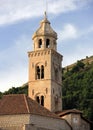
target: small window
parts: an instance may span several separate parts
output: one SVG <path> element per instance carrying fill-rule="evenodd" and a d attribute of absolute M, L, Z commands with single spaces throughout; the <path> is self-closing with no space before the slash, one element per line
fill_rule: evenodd
<path fill-rule="evenodd" d="M 78 123 L 78 118 L 76 117 L 74 117 L 73 120 L 74 123 Z"/>
<path fill-rule="evenodd" d="M 56 67 L 55 72 L 55 80 L 58 81 L 59 80 L 58 77 L 58 69 Z"/>
<path fill-rule="evenodd" d="M 36 100 L 39 104 L 40 102 L 39 95 L 38 97 L 37 95 Z"/>
<path fill-rule="evenodd" d="M 41 69 L 41 79 L 45 78 L 44 77 L 44 66 L 42 64 Z"/>
<path fill-rule="evenodd" d="M 48 39 L 46 39 L 46 48 L 49 48 L 50 46 L 50 40 Z"/>
<path fill-rule="evenodd" d="M 39 39 L 38 47 L 41 48 L 42 46 L 42 39 Z"/>
<path fill-rule="evenodd" d="M 40 69 L 38 65 L 37 68 L 37 79 L 40 79 Z"/>
<path fill-rule="evenodd" d="M 39 64 L 36 68 L 36 74 L 35 72 L 36 76 L 35 74 L 36 78 L 37 79 L 44 79 L 44 66 L 42 65 L 40 66 Z"/>
<path fill-rule="evenodd" d="M 41 105 L 44 106 L 44 96 L 41 96 Z"/>

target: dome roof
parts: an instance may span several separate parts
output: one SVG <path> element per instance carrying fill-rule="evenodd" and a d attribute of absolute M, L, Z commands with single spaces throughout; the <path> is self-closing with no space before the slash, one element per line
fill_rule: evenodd
<path fill-rule="evenodd" d="M 52 28 L 50 25 L 50 22 L 47 20 L 46 13 L 44 19 L 40 22 L 40 26 L 38 30 L 37 28 L 37 30 L 34 34 L 32 38 L 33 39 L 38 36 L 50 36 L 55 38 L 56 40 L 57 38 L 57 34 Z"/>

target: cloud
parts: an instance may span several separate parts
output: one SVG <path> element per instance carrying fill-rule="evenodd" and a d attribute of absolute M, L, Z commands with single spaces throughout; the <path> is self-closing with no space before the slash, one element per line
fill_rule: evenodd
<path fill-rule="evenodd" d="M 25 19 L 37 16 L 40 16 L 41 15 L 41 11 L 43 6 L 43 2 L 41 3 L 42 2 L 31 0 L 33 1 L 25 0 L 27 1 L 23 0 L 18 1 L 20 0 L 12 0 L 4 1 L 6 0 L 2 1 L 4 2 L 0 1 L 0 22 L 1 26 L 3 24 L 13 23 L 19 20 Z M 38 12 L 40 13 L 37 13 Z"/>
<path fill-rule="evenodd" d="M 93 55 L 93 45 L 92 44 L 90 46 L 86 43 L 85 44 L 81 44 L 81 45 L 76 45 L 76 48 L 74 47 L 70 51 L 70 52 L 67 53 L 64 53 L 64 57 L 63 57 L 63 66 L 66 66 L 75 63 L 77 60 L 80 60 L 86 58 L 86 56 L 92 56 Z M 72 52 L 71 52 L 72 51 Z"/>
<path fill-rule="evenodd" d="M 58 42 L 58 48 L 59 52 L 63 55 L 63 66 L 66 66 L 72 63 L 76 62 L 76 61 L 86 57 L 86 56 L 90 56 L 93 55 L 93 38 L 92 40 L 93 34 L 93 25 L 90 25 L 90 28 L 89 26 L 86 28 L 80 28 L 70 23 L 68 23 L 64 25 L 63 28 L 62 27 L 59 31 L 58 29 L 58 37 L 59 35 Z"/>
<path fill-rule="evenodd" d="M 0 3 L 0 26 L 2 25 L 14 23 L 20 20 L 24 20 L 30 18 L 37 17 L 42 15 L 46 7 L 45 6 L 45 2 L 41 0 L 37 1 L 38 0 L 30 0 L 32 1 L 26 0 L 11 0 L 5 1 L 7 0 L 1 0 Z M 48 13 L 56 14 L 72 11 L 80 8 L 87 5 L 88 6 L 92 0 L 86 1 L 88 0 L 64 0 L 66 1 L 57 0 L 51 1 L 53 0 L 49 0 L 48 3 Z"/>
<path fill-rule="evenodd" d="M 67 0 L 63 1 L 57 0 L 53 0 L 55 1 L 51 1 L 49 5 L 49 8 L 48 8 L 50 12 L 50 13 L 57 14 L 63 12 L 61 13 L 68 12 L 74 10 L 76 10 L 79 6 L 78 7 L 76 3 L 74 3 L 78 0 Z M 52 9 L 51 7 L 52 4 Z"/>
<path fill-rule="evenodd" d="M 4 91 L 13 86 L 15 87 L 17 86 L 21 86 L 23 84 L 28 81 L 28 58 L 27 53 L 30 49 L 31 51 L 31 38 L 28 36 L 24 35 L 23 34 L 20 38 L 13 42 L 15 43 L 9 48 L 1 52 L 0 53 L 0 91 Z"/>
<path fill-rule="evenodd" d="M 90 26 L 90 27 L 83 29 L 76 26 L 70 23 L 66 23 L 63 27 L 64 28 L 59 28 L 61 29 L 57 30 L 59 38 L 58 36 L 58 41 L 60 44 L 63 40 L 65 44 L 66 42 L 69 43 L 68 41 L 70 40 L 74 40 L 78 39 L 79 41 L 79 37 L 81 39 L 82 38 L 83 39 L 88 37 L 88 35 L 93 34 L 93 25 Z"/>
<path fill-rule="evenodd" d="M 70 39 L 74 39 L 77 38 L 78 34 L 78 30 L 77 29 L 74 25 L 70 24 L 65 24 L 61 32 L 61 30 L 58 31 L 58 35 L 60 36 L 59 39 L 59 41 L 63 40 L 61 41 L 65 40 L 66 41 Z"/>

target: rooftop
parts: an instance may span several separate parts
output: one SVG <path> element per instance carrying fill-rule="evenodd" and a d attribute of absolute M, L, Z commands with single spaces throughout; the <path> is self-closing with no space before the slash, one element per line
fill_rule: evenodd
<path fill-rule="evenodd" d="M 83 113 L 79 110 L 75 109 L 72 109 L 68 110 L 64 110 L 60 112 L 55 113 L 61 117 L 68 114 L 73 113 L 77 114 L 81 114 Z"/>
<path fill-rule="evenodd" d="M 13 94 L 11 95 L 6 95 L 1 98 L 3 99 L 0 99 L 0 115 L 7 115 L 22 114 L 36 114 L 34 115 L 38 114 L 36 115 L 47 116 L 53 118 L 58 118 L 60 117 L 55 114 L 51 112 L 39 104 L 35 101 L 30 98 L 24 94 Z"/>
<path fill-rule="evenodd" d="M 46 15 L 46 13 L 44 18 L 40 23 L 40 27 L 37 29 L 32 38 L 33 39 L 38 36 L 50 36 L 55 38 L 56 40 L 57 38 L 57 34 L 52 28 L 50 25 L 50 23 L 47 18 Z"/>

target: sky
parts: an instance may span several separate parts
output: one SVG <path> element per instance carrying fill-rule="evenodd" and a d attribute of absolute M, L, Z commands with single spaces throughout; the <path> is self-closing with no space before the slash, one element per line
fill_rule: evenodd
<path fill-rule="evenodd" d="M 0 0 L 0 91 L 3 92 L 8 90 L 9 88 L 22 86 L 24 83 L 28 82 L 28 56 L 27 52 L 33 50 L 33 45 L 32 36 L 34 32 L 38 29 L 40 22 L 44 17 L 44 13 L 46 10 L 48 19 L 51 23 L 52 28 L 56 31 L 58 35 L 57 46 L 57 51 L 63 55 L 63 61 L 62 63 L 63 67 L 71 64 L 77 61 L 78 60 L 86 58 L 86 56 L 92 56 L 93 54 L 93 0 Z"/>

